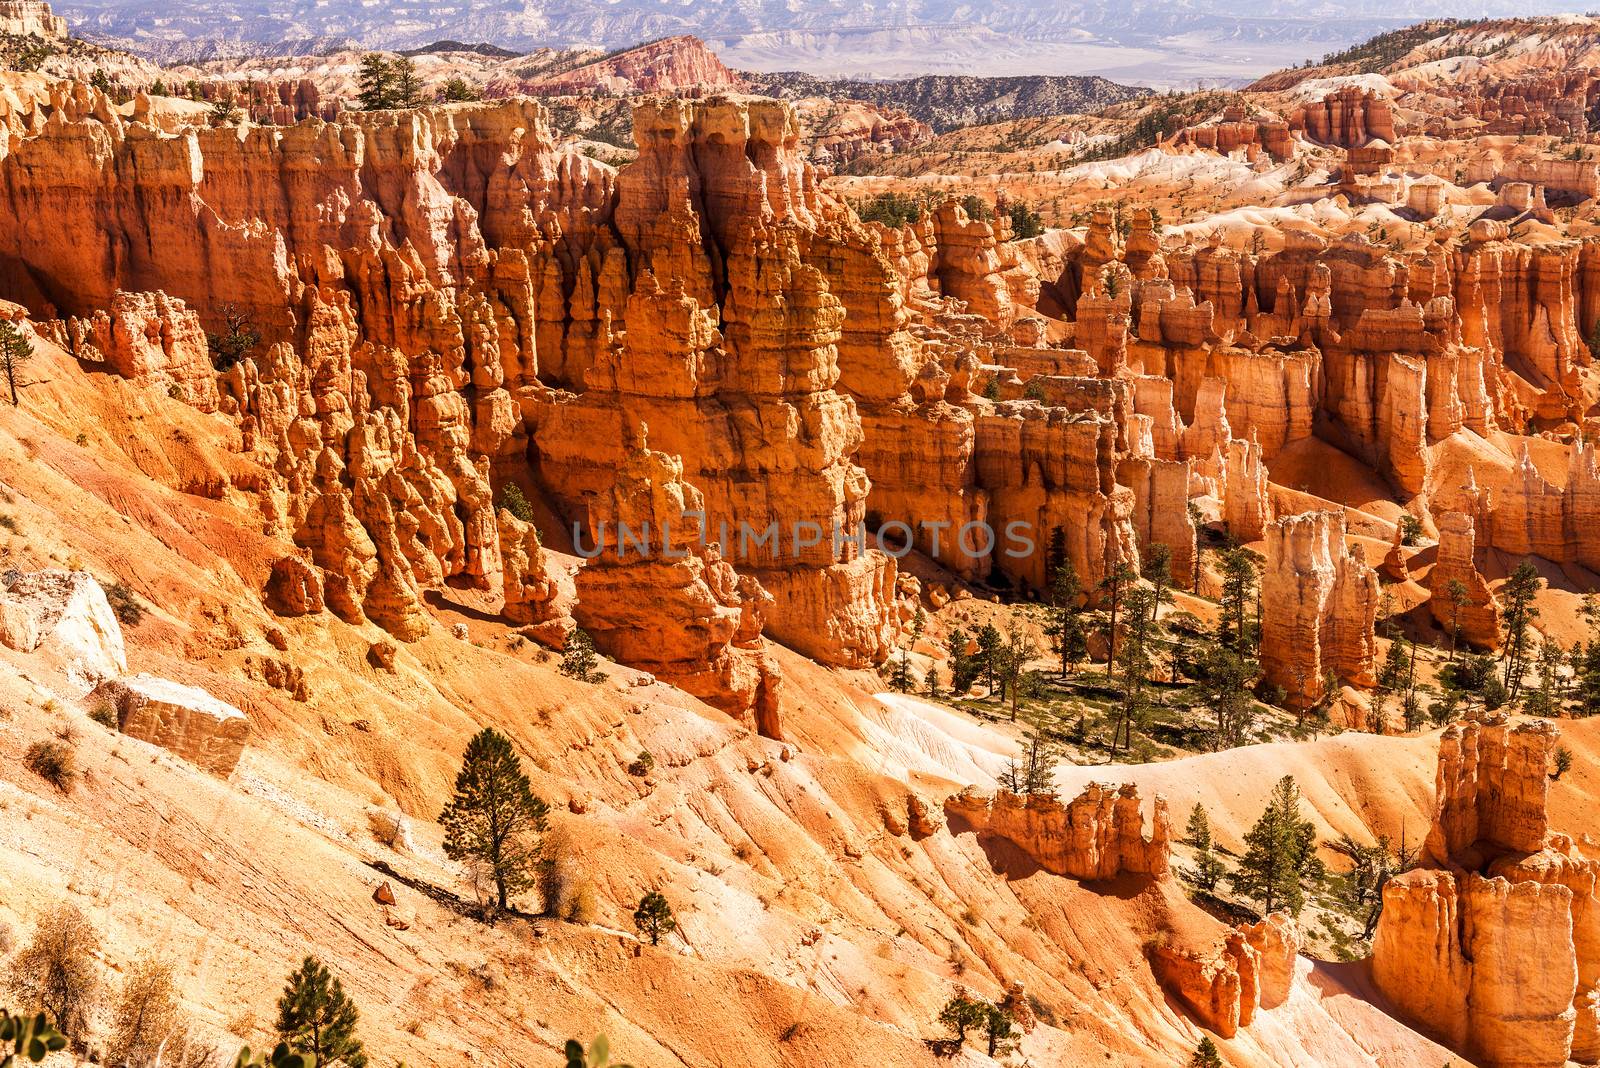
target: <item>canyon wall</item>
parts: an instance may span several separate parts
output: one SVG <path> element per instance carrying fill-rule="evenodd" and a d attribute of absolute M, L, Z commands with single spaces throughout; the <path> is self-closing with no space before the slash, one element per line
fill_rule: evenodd
<path fill-rule="evenodd" d="M 904 370 L 886 375 L 880 360 L 854 377 L 887 404 L 904 394 L 916 361 L 886 262 L 848 211 L 818 190 L 815 172 L 800 157 L 794 112 L 776 101 L 667 100 L 638 108 L 639 159 L 620 181 L 605 165 L 553 147 L 541 106 L 527 100 L 342 116 L 285 128 L 184 129 L 172 136 L 118 116 L 92 88 L 62 85 L 4 115 L 12 136 L 0 161 L 0 288 L 42 317 L 64 316 L 63 338 L 131 376 L 173 380 L 203 408 L 213 402 L 191 378 L 199 334 L 239 317 L 261 338 L 223 377 L 222 411 L 238 422 L 245 452 L 261 464 L 267 526 L 302 545 L 330 610 L 413 639 L 427 628 L 426 590 L 456 582 L 505 597 L 504 555 L 496 502 L 509 482 L 536 489 L 575 530 L 627 455 L 632 427 L 647 422 L 661 451 L 679 457 L 728 559 L 776 598 L 767 629 L 826 663 L 873 664 L 889 648 L 894 562 L 849 536 L 863 520 L 870 483 L 858 461 L 863 429 L 853 397 L 835 390 L 841 371 L 881 351 L 902 354 Z M 519 616 L 538 618 L 541 597 L 516 594 Z M 769 537 L 743 557 L 742 530 Z"/>

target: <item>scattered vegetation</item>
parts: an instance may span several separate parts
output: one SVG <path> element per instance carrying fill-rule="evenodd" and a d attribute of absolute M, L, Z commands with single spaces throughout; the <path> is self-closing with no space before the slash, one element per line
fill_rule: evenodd
<path fill-rule="evenodd" d="M 1189 1062 L 1190 1068 L 1224 1068 L 1224 1064 L 1214 1041 L 1208 1036 L 1203 1036 L 1196 1048 Z"/>
<path fill-rule="evenodd" d="M 1448 33 L 1474 25 L 1483 20 L 1446 19 L 1424 21 L 1408 27 L 1378 35 L 1341 51 L 1325 54 L 1317 65 L 1333 67 L 1351 66 L 1359 73 L 1377 73 L 1417 47 Z M 1315 65 L 1309 60 L 1303 65 L 1309 67 Z"/>
<path fill-rule="evenodd" d="M 1316 853 L 1315 826 L 1301 815 L 1299 790 L 1292 776 L 1284 776 L 1274 788 L 1265 810 L 1245 839 L 1247 850 L 1232 878 L 1234 891 L 1260 901 L 1263 916 L 1281 907 L 1297 917 L 1304 906 L 1306 880 L 1321 878 L 1326 871 Z"/>
<path fill-rule="evenodd" d="M 102 585 L 107 601 L 122 626 L 137 626 L 144 618 L 149 610 L 127 585 L 119 580 L 113 580 Z"/>
<path fill-rule="evenodd" d="M 19 326 L 8 320 L 0 319 L 0 370 L 4 373 L 13 405 L 17 407 L 20 403 L 16 380 L 17 373 L 34 355 L 33 345 L 24 336 Z"/>
<path fill-rule="evenodd" d="M 360 67 L 358 97 L 362 110 L 372 111 L 419 107 L 422 103 L 422 87 L 412 59 L 406 55 L 394 56 L 373 52 L 363 56 Z"/>
<path fill-rule="evenodd" d="M 208 113 L 208 122 L 215 127 L 224 126 L 238 121 L 242 113 L 242 109 L 238 106 L 234 97 L 230 93 L 220 97 L 213 102 Z"/>
<path fill-rule="evenodd" d="M 65 1049 L 67 1039 L 50 1024 L 42 1012 L 30 1018 L 0 1011 L 0 1068 L 12 1068 L 23 1060 L 34 1063 L 42 1061 L 47 1055 Z"/>
<path fill-rule="evenodd" d="M 224 326 L 220 333 L 207 333 L 207 344 L 213 368 L 220 372 L 227 371 L 249 354 L 261 342 L 261 335 L 245 314 L 231 303 L 223 305 L 222 314 Z"/>
<path fill-rule="evenodd" d="M 575 628 L 568 637 L 559 671 L 564 676 L 583 682 L 594 682 L 604 677 L 598 669 L 598 659 L 592 639 L 582 628 Z"/>
<path fill-rule="evenodd" d="M 565 1045 L 566 1068 L 632 1068 L 622 1063 L 612 1063 L 609 1059 L 610 1054 L 608 1041 L 604 1035 L 597 1035 L 586 1052 L 580 1042 L 570 1039 Z"/>
<path fill-rule="evenodd" d="M 498 503 L 498 508 L 509 513 L 518 520 L 530 524 L 534 522 L 534 510 L 521 488 L 515 482 L 507 482 L 502 486 Z"/>
<path fill-rule="evenodd" d="M 1045 229 L 1041 215 L 1027 204 L 1019 200 L 1012 200 L 1007 203 L 1005 210 L 1010 221 L 1013 239 L 1026 239 L 1041 236 Z"/>
<path fill-rule="evenodd" d="M 990 222 L 994 220 L 995 216 L 993 208 L 989 201 L 976 194 L 967 194 L 960 198 L 959 204 L 968 217 L 975 221 Z"/>
<path fill-rule="evenodd" d="M 1398 527 L 1400 535 L 1400 543 L 1405 546 L 1414 546 L 1424 533 L 1422 521 L 1415 516 L 1407 513 L 1401 516 L 1398 522 Z"/>
<path fill-rule="evenodd" d="M 116 708 L 111 702 L 102 699 L 95 702 L 88 710 L 88 717 L 94 722 L 110 730 L 119 730 L 118 713 Z"/>
<path fill-rule="evenodd" d="M 875 222 L 895 229 L 918 222 L 928 209 L 928 200 L 894 192 L 884 192 L 856 204 L 857 215 L 864 221 Z"/>
<path fill-rule="evenodd" d="M 183 1026 L 177 990 L 171 965 L 158 959 L 147 957 L 136 962 L 124 980 L 113 1007 L 107 1049 L 109 1063 L 134 1068 L 150 1068 L 163 1062 L 163 1051 L 175 1051 L 187 1044 L 187 1029 Z"/>
<path fill-rule="evenodd" d="M 462 77 L 457 76 L 449 79 L 442 85 L 438 93 L 438 99 L 442 102 L 464 102 L 482 100 L 482 91 Z"/>

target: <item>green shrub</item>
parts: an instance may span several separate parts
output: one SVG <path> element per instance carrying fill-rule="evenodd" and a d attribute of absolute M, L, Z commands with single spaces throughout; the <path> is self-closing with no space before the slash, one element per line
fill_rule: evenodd
<path fill-rule="evenodd" d="M 971 220 L 987 222 L 994 221 L 994 213 L 988 201 L 976 194 L 967 194 L 961 198 L 960 205 Z"/>
<path fill-rule="evenodd" d="M 1025 203 L 1018 201 L 1012 201 L 1007 206 L 1006 211 L 1012 226 L 1012 234 L 1015 239 L 1027 239 L 1042 235 L 1045 229 L 1040 215 Z"/>
<path fill-rule="evenodd" d="M 891 228 L 898 228 L 918 222 L 922 216 L 925 207 L 921 201 L 908 195 L 892 192 L 886 192 L 877 195 L 858 206 L 858 215 L 864 221 L 876 222 Z"/>
<path fill-rule="evenodd" d="M 502 487 L 498 504 L 499 509 L 506 511 L 518 520 L 530 524 L 534 522 L 534 512 L 531 504 L 519 486 L 515 483 L 508 482 Z"/>
<path fill-rule="evenodd" d="M 104 585 L 104 592 L 107 600 L 120 623 L 126 626 L 137 626 L 147 614 L 147 608 L 127 586 L 119 580 Z"/>

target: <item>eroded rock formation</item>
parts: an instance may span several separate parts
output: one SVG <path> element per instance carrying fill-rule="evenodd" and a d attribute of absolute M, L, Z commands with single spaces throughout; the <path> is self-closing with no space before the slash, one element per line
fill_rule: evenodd
<path fill-rule="evenodd" d="M 121 628 L 100 584 L 87 572 L 50 569 L 27 573 L 8 571 L 0 584 L 0 643 L 20 652 L 46 651 L 61 659 L 64 666 L 90 683 L 125 672 L 128 666 Z"/>
<path fill-rule="evenodd" d="M 1500 719 L 1449 728 L 1441 738 L 1434 820 L 1423 850 L 1423 866 L 1390 880 L 1384 891 L 1384 907 L 1373 945 L 1372 975 L 1377 986 L 1403 1016 L 1475 1062 L 1494 1068 L 1558 1068 L 1571 1060 L 1590 1061 L 1600 1053 L 1600 908 L 1594 892 L 1600 863 L 1584 857 L 1569 837 L 1548 831 L 1548 767 L 1558 731 L 1550 721 L 1509 722 Z"/>
<path fill-rule="evenodd" d="M 1315 702 L 1322 693 L 1326 674 L 1359 686 L 1372 684 L 1376 648 L 1375 623 L 1379 595 L 1377 574 L 1345 542 L 1345 519 L 1341 512 L 1316 512 L 1282 518 L 1266 530 L 1266 559 L 1261 578 L 1262 623 L 1260 658 L 1267 679 L 1285 690 L 1291 703 L 1301 707 Z"/>
<path fill-rule="evenodd" d="M 1252 1022 L 1258 1009 L 1273 1009 L 1288 1000 L 1293 981 L 1300 939 L 1292 917 L 1280 911 L 1254 924 L 1243 924 L 1227 934 L 1222 944 L 1209 952 L 1199 952 L 1160 942 L 1150 947 L 1151 964 L 1159 981 L 1194 1014 L 1202 1025 L 1224 1038 L 1231 1038 Z"/>
<path fill-rule="evenodd" d="M 232 309 L 263 337 L 223 378 L 221 408 L 239 423 L 246 451 L 269 474 L 268 529 L 293 536 L 319 574 L 274 574 L 274 597 L 294 612 L 325 606 L 347 620 L 370 619 L 406 640 L 427 629 L 426 590 L 453 581 L 503 595 L 513 621 L 540 623 L 550 613 L 548 591 L 526 531 L 497 518 L 497 490 L 508 478 L 534 484 L 573 522 L 622 457 L 622 425 L 645 419 L 704 496 L 709 524 L 774 536 L 747 558 L 727 556 L 775 596 L 770 629 L 806 653 L 833 663 L 872 664 L 889 648 L 894 562 L 854 540 L 870 484 L 855 458 L 863 431 L 852 399 L 834 390 L 841 368 L 885 350 L 906 352 L 906 369 L 879 390 L 886 400 L 906 391 L 913 347 L 892 304 L 892 275 L 848 210 L 821 194 L 800 154 L 794 112 L 776 101 L 665 101 L 639 109 L 640 158 L 620 184 L 606 167 L 552 147 L 540 106 L 526 101 L 353 115 L 286 128 L 186 129 L 170 137 L 117 116 L 92 89 L 62 90 L 7 118 L 19 132 L 0 161 L 14 195 L 7 198 L 9 289 L 41 314 L 69 314 L 62 337 L 125 375 L 171 384 L 209 408 L 198 321 L 218 331 Z M 91 217 L 68 206 L 86 196 L 108 206 Z M 267 199 L 250 192 L 264 182 L 280 192 Z M 506 555 L 518 562 L 507 591 Z"/>
<path fill-rule="evenodd" d="M 622 661 L 649 671 L 751 723 L 764 736 L 781 739 L 778 694 L 780 677 L 776 664 L 762 647 L 761 631 L 773 600 L 752 576 L 739 576 L 698 522 L 705 510 L 702 495 L 684 480 L 681 459 L 650 450 L 642 427 L 609 492 L 590 502 L 588 545 L 580 548 L 591 560 L 578 572 L 578 619 L 603 650 Z"/>
<path fill-rule="evenodd" d="M 1436 562 L 1428 577 L 1429 608 L 1435 620 L 1449 632 L 1457 630 L 1462 640 L 1480 648 L 1495 648 L 1500 641 L 1500 619 L 1497 599 L 1476 566 L 1474 528 L 1471 516 L 1458 512 L 1449 512 L 1438 518 L 1439 539 Z"/>
<path fill-rule="evenodd" d="M 1163 879 L 1169 875 L 1170 827 L 1164 797 L 1154 798 L 1150 836 L 1145 835 L 1142 805 L 1136 788 L 1128 783 L 1116 788 L 1093 782 L 1075 799 L 1066 803 L 1050 794 L 1018 795 L 1003 790 L 991 796 L 969 789 L 946 800 L 946 816 L 959 820 L 982 836 L 1002 837 L 1024 851 L 1045 871 L 1084 880 L 1109 880 L 1125 874 Z"/>

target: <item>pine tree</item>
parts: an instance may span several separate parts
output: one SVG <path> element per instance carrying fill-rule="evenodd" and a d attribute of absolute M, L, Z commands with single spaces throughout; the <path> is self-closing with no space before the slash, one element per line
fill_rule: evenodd
<path fill-rule="evenodd" d="M 603 676 L 597 669 L 598 659 L 592 639 L 582 628 L 575 628 L 568 638 L 559 670 L 562 675 L 583 682 L 594 682 Z"/>
<path fill-rule="evenodd" d="M 315 957 L 307 956 L 297 970 L 291 974 L 278 1004 L 277 1032 L 281 1040 L 314 1057 L 318 1068 L 344 1065 L 348 1068 L 365 1068 L 368 1060 L 356 1031 L 359 1020 L 358 1009 L 344 992 L 340 980 Z"/>
<path fill-rule="evenodd" d="M 1202 558 L 1202 532 L 1204 525 L 1204 514 L 1200 507 L 1193 501 L 1189 501 L 1186 505 L 1186 511 L 1191 524 L 1194 530 L 1192 572 L 1190 588 L 1193 592 L 1198 593 Z"/>
<path fill-rule="evenodd" d="M 980 631 L 977 638 L 978 649 L 975 657 L 985 682 L 990 697 L 996 696 L 997 680 L 1002 667 L 1002 635 L 992 623 L 987 623 Z"/>
<path fill-rule="evenodd" d="M 1082 586 L 1071 560 L 1063 546 L 1058 555 L 1052 546 L 1053 563 L 1050 578 L 1050 611 L 1045 633 L 1052 639 L 1055 651 L 1060 655 L 1060 675 L 1066 678 L 1087 653 L 1087 643 L 1082 622 L 1080 599 L 1082 595 Z"/>
<path fill-rule="evenodd" d="M 907 693 L 912 689 L 914 680 L 912 674 L 907 650 L 900 648 L 898 657 L 892 658 L 888 681 L 891 689 L 898 693 Z"/>
<path fill-rule="evenodd" d="M 13 323 L 7 320 L 0 319 L 0 370 L 4 371 L 14 407 L 20 403 L 16 382 L 16 375 L 21 365 L 31 359 L 34 354 L 33 346 L 23 335 L 20 329 Z"/>
<path fill-rule="evenodd" d="M 211 126 L 221 126 L 236 122 L 241 112 L 233 96 L 230 94 L 220 97 L 212 103 L 208 116 Z"/>
<path fill-rule="evenodd" d="M 1369 732 L 1376 734 L 1386 734 L 1387 722 L 1386 704 L 1389 696 L 1404 689 L 1408 674 L 1408 660 L 1404 638 L 1396 637 L 1390 643 L 1383 666 L 1378 673 L 1372 701 L 1370 717 L 1367 725 Z"/>
<path fill-rule="evenodd" d="M 1254 724 L 1256 707 L 1250 692 L 1250 684 L 1259 670 L 1256 662 L 1219 641 L 1208 647 L 1196 667 L 1197 688 L 1207 706 L 1211 708 L 1215 717 L 1212 744 L 1214 751 L 1246 744 Z"/>
<path fill-rule="evenodd" d="M 1255 590 L 1256 574 L 1255 562 L 1248 550 L 1236 547 L 1221 551 L 1222 586 L 1220 599 L 1221 615 L 1220 639 L 1224 646 L 1242 653 L 1254 651 L 1255 633 L 1247 609 Z"/>
<path fill-rule="evenodd" d="M 1200 850 L 1209 850 L 1212 845 L 1212 837 L 1207 814 L 1201 804 L 1196 803 L 1188 818 L 1185 837 L 1189 844 Z"/>
<path fill-rule="evenodd" d="M 1247 849 L 1232 880 L 1235 891 L 1262 901 L 1264 916 L 1280 907 L 1297 916 L 1304 904 L 1304 880 L 1321 876 L 1323 867 L 1315 852 L 1315 827 L 1300 814 L 1298 788 L 1292 776 L 1285 776 L 1276 784 L 1265 810 L 1245 839 Z"/>
<path fill-rule="evenodd" d="M 941 1010 L 937 1018 L 939 1023 L 953 1032 L 953 1040 L 958 1050 L 964 1043 L 968 1032 L 984 1026 L 988 1018 L 987 1004 L 981 1000 L 973 997 L 963 990 L 958 990 Z"/>
<path fill-rule="evenodd" d="M 389 109 L 395 106 L 396 73 L 388 57 L 381 53 L 368 53 L 361 58 L 358 97 L 363 110 L 372 111 Z"/>
<path fill-rule="evenodd" d="M 634 914 L 635 925 L 641 934 L 649 938 L 652 945 L 658 945 L 661 936 L 668 934 L 677 929 L 677 921 L 664 895 L 657 891 L 651 891 L 644 895 Z"/>
<path fill-rule="evenodd" d="M 474 86 L 463 78 L 458 76 L 448 79 L 439 91 L 440 100 L 446 102 L 459 102 L 480 100 L 482 96 L 481 92 Z"/>
<path fill-rule="evenodd" d="M 1224 1064 L 1213 1040 L 1208 1036 L 1203 1036 L 1190 1060 L 1190 1068 L 1224 1068 Z"/>
<path fill-rule="evenodd" d="M 405 56 L 398 56 L 390 64 L 391 76 L 393 80 L 393 106 L 400 108 L 416 108 L 422 105 L 422 84 L 417 74 L 413 60 Z"/>
<path fill-rule="evenodd" d="M 1514 571 L 1500 591 L 1504 607 L 1502 622 L 1504 633 L 1502 655 L 1504 670 L 1503 684 L 1509 700 L 1515 700 L 1521 688 L 1530 641 L 1529 631 L 1540 610 L 1532 603 L 1543 583 L 1531 561 L 1524 561 Z"/>
<path fill-rule="evenodd" d="M 984 1007 L 985 1014 L 983 1025 L 988 1057 L 993 1058 L 1010 1048 L 1015 1031 L 1015 1021 L 1013 1015 L 1004 1004 L 986 1003 Z"/>
<path fill-rule="evenodd" d="M 978 656 L 967 652 L 969 639 L 963 629 L 957 628 L 948 635 L 946 645 L 952 670 L 952 694 L 958 698 L 968 692 L 981 672 L 982 666 Z"/>
<path fill-rule="evenodd" d="M 451 799 L 439 819 L 445 830 L 444 850 L 449 859 L 482 865 L 494 888 L 499 910 L 506 909 L 510 897 L 536 884 L 544 834 L 548 825 L 548 805 L 535 795 L 508 738 L 491 728 L 485 728 L 469 741 Z"/>
<path fill-rule="evenodd" d="M 1135 581 L 1136 576 L 1132 568 L 1124 562 L 1118 562 L 1108 572 L 1098 585 L 1108 596 L 1109 621 L 1107 630 L 1108 638 L 1108 653 L 1107 664 L 1108 676 L 1112 676 L 1117 662 L 1117 620 L 1123 592 L 1128 585 Z"/>
<path fill-rule="evenodd" d="M 1448 663 L 1453 664 L 1456 659 L 1460 636 L 1459 616 L 1462 608 L 1471 604 L 1469 588 L 1458 579 L 1451 579 L 1445 587 L 1451 610 L 1451 645 Z"/>
<path fill-rule="evenodd" d="M 1144 578 L 1152 583 L 1151 615 L 1153 619 L 1157 617 L 1161 606 L 1171 601 L 1170 590 L 1172 584 L 1171 565 L 1172 552 L 1166 544 L 1156 543 L 1151 545 L 1143 561 L 1142 574 Z"/>
<path fill-rule="evenodd" d="M 1005 637 L 1005 642 L 999 653 L 1000 675 L 1003 692 L 1010 690 L 1010 719 L 1014 722 L 1017 717 L 1019 700 L 1024 689 L 1024 679 L 1027 673 L 1027 663 L 1037 655 L 1037 650 L 1032 640 L 1014 620 L 1008 627 Z"/>
<path fill-rule="evenodd" d="M 1130 749 L 1135 728 L 1145 727 L 1153 709 L 1145 691 L 1152 665 L 1149 646 L 1159 628 L 1153 617 L 1153 590 L 1137 586 L 1128 590 L 1125 596 L 1127 611 L 1127 635 L 1118 654 L 1117 663 L 1121 670 L 1123 696 L 1113 737 L 1113 750 L 1120 746 L 1125 751 Z"/>

